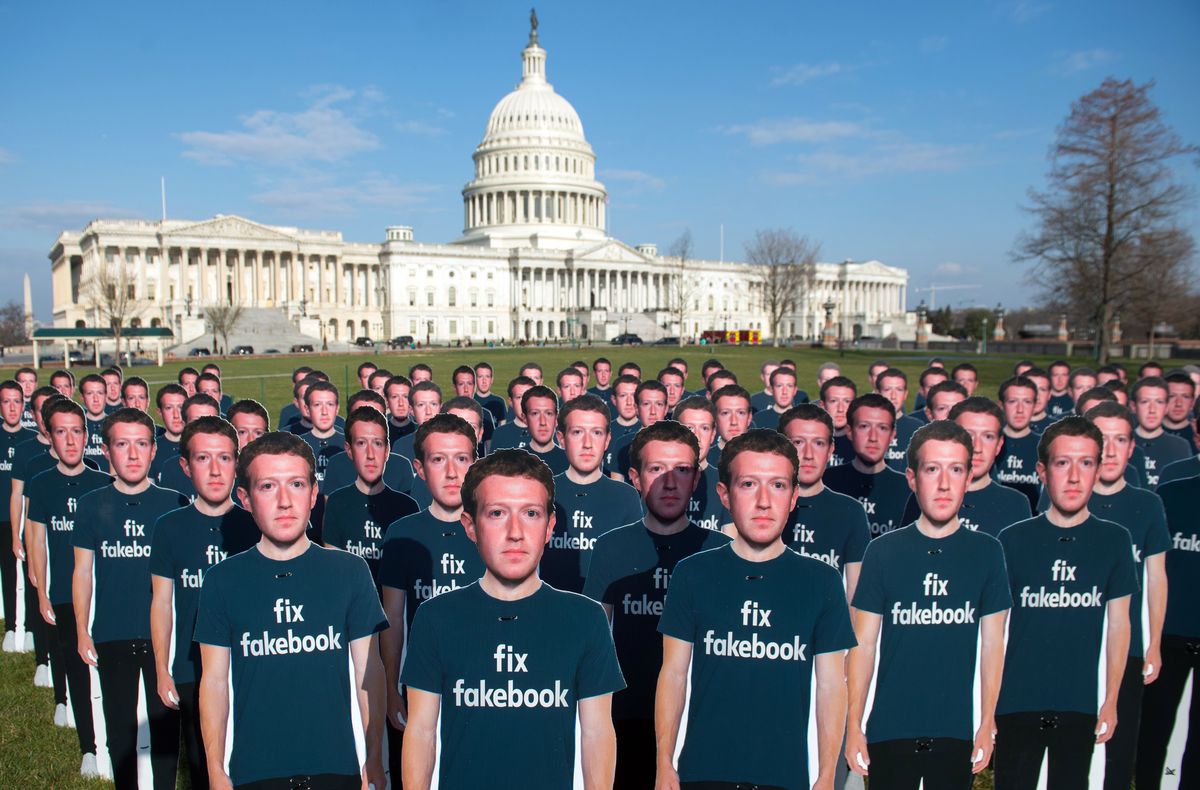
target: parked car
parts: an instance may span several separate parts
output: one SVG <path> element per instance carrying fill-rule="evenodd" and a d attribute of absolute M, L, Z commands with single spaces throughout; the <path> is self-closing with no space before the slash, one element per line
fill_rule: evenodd
<path fill-rule="evenodd" d="M 254 347 L 250 345 L 237 345 L 232 350 L 232 355 L 253 355 L 255 352 Z"/>
<path fill-rule="evenodd" d="M 399 336 L 392 338 L 389 342 L 389 346 L 394 349 L 398 347 L 401 348 L 405 348 L 413 345 L 414 341 L 414 337 L 409 335 Z"/>
<path fill-rule="evenodd" d="M 375 345 L 372 339 L 364 336 L 355 338 L 354 345 L 361 347 L 372 347 Z"/>
<path fill-rule="evenodd" d="M 654 342 L 654 345 L 663 346 L 679 346 L 679 337 L 663 337 Z"/>
<path fill-rule="evenodd" d="M 273 354 L 277 354 L 282 353 L 278 349 L 274 348 L 267 348 L 263 353 L 268 355 Z"/>
<path fill-rule="evenodd" d="M 210 352 L 208 348 L 204 347 L 194 347 L 189 350 L 188 355 L 190 357 L 210 356 Z"/>
<path fill-rule="evenodd" d="M 290 349 L 291 353 L 304 353 L 313 352 L 314 348 L 312 344 L 293 344 Z"/>
<path fill-rule="evenodd" d="M 620 334 L 613 338 L 611 342 L 612 345 L 626 345 L 639 346 L 643 344 L 642 338 L 635 334 L 630 333 L 626 334 Z"/>

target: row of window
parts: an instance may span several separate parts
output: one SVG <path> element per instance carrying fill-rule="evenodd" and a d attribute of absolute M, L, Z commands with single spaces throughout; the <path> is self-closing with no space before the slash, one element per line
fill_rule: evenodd
<path fill-rule="evenodd" d="M 570 157 L 554 156 L 552 160 L 550 155 L 540 155 L 486 156 L 477 162 L 477 177 L 511 172 L 534 171 L 542 171 L 563 172 L 588 178 L 592 177 L 589 167 L 589 163 L 578 157 Z"/>
<path fill-rule="evenodd" d="M 447 307 L 457 307 L 457 287 L 451 286 L 447 292 Z M 413 307 L 417 306 L 418 292 L 417 288 L 409 288 L 408 293 L 408 306 Z M 477 291 L 473 290 L 469 292 L 469 307 L 479 307 L 479 296 Z M 426 305 L 431 307 L 435 305 L 435 290 L 429 287 L 426 291 Z M 495 301 L 495 292 L 488 290 L 486 294 L 486 307 L 494 307 Z"/>

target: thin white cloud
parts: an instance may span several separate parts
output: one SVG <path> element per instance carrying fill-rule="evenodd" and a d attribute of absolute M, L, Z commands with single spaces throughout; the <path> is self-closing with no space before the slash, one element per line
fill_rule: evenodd
<path fill-rule="evenodd" d="M 662 190 L 665 186 L 665 181 L 661 178 L 640 170 L 632 169 L 605 169 L 600 172 L 601 179 L 607 182 L 621 182 L 654 190 Z"/>
<path fill-rule="evenodd" d="M 1034 127 L 1019 129 L 1006 129 L 997 131 L 992 135 L 995 140 L 1005 140 L 1018 139 L 1035 135 L 1042 133 L 1042 129 Z"/>
<path fill-rule="evenodd" d="M 241 128 L 222 132 L 196 131 L 182 132 L 179 137 L 187 147 L 183 155 L 204 164 L 229 166 L 240 162 L 276 166 L 299 166 L 315 163 L 327 164 L 340 161 L 358 153 L 380 148 L 379 138 L 361 126 L 358 110 L 341 106 L 360 96 L 356 91 L 337 85 L 321 85 L 310 89 L 303 94 L 310 104 L 297 113 L 263 108 L 240 118 Z M 372 102 L 382 94 L 372 89 L 366 101 Z"/>
<path fill-rule="evenodd" d="M 3 165 L 15 163 L 17 160 L 16 156 L 6 148 L 0 147 L 0 165 Z"/>
<path fill-rule="evenodd" d="M 441 191 L 441 187 L 429 184 L 399 182 L 373 172 L 352 184 L 340 184 L 323 177 L 313 176 L 291 179 L 274 184 L 251 196 L 256 203 L 272 207 L 289 218 L 320 219 L 329 215 L 350 215 L 365 207 L 415 207 L 426 203 L 430 196 Z"/>
<path fill-rule="evenodd" d="M 801 118 L 764 120 L 753 123 L 733 125 L 719 128 L 724 134 L 744 136 L 754 146 L 764 146 L 782 143 L 815 143 L 862 136 L 867 132 L 860 124 L 847 121 L 812 121 Z"/>
<path fill-rule="evenodd" d="M 0 207 L 0 225 L 37 231 L 58 233 L 67 230 L 80 230 L 89 222 L 95 219 L 113 219 L 139 217 L 139 212 L 114 206 L 104 201 L 53 201 L 31 203 L 15 206 Z"/>
<path fill-rule="evenodd" d="M 896 141 L 878 144 L 860 152 L 848 153 L 828 150 L 796 155 L 790 159 L 795 164 L 789 169 L 769 173 L 764 176 L 768 182 L 784 186 L 791 185 L 861 180 L 872 177 L 904 173 L 950 171 L 966 166 L 968 149 L 964 146 L 953 146 L 914 142 Z"/>
<path fill-rule="evenodd" d="M 447 130 L 441 127 L 419 120 L 408 120 L 410 121 L 399 122 L 395 124 L 395 129 L 399 132 L 421 136 L 431 137 L 441 136 L 447 134 Z"/>
<path fill-rule="evenodd" d="M 1050 10 L 1053 6 L 1048 3 L 1042 3 L 1035 0 L 1011 0 L 1000 3 L 998 7 L 1000 11 L 1015 23 L 1022 24 L 1035 20 Z"/>
<path fill-rule="evenodd" d="M 920 50 L 925 53 L 939 52 L 945 49 L 949 40 L 946 36 L 935 36 L 923 37 L 920 42 Z"/>
<path fill-rule="evenodd" d="M 1051 67 L 1051 72 L 1063 76 L 1071 76 L 1097 68 L 1113 61 L 1116 56 L 1112 51 L 1099 48 L 1077 51 L 1061 55 Z"/>
<path fill-rule="evenodd" d="M 836 75 L 847 71 L 851 68 L 837 61 L 815 64 L 800 63 L 786 68 L 775 67 L 776 76 L 772 78 L 771 84 L 775 86 L 796 85 L 801 85 L 811 80 Z"/>
<path fill-rule="evenodd" d="M 936 274 L 947 276 L 953 276 L 971 273 L 978 271 L 978 267 L 965 265 L 959 262 L 947 261 L 937 265 L 934 270 Z"/>

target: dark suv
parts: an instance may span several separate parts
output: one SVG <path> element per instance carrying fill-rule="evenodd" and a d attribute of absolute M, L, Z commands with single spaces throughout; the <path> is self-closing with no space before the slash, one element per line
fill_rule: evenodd
<path fill-rule="evenodd" d="M 639 346 L 643 344 L 642 338 L 635 334 L 630 333 L 628 334 L 620 334 L 613 338 L 611 342 L 612 345 L 624 345 Z"/>
<path fill-rule="evenodd" d="M 301 353 L 312 352 L 314 349 L 313 345 L 305 343 L 305 344 L 293 344 L 290 349 L 291 353 Z"/>
<path fill-rule="evenodd" d="M 354 342 L 354 345 L 361 347 L 372 347 L 375 345 L 372 339 L 368 337 L 362 336 L 364 337 L 357 337 Z"/>
<path fill-rule="evenodd" d="M 233 348 L 231 353 L 234 355 L 253 355 L 255 352 L 254 347 L 250 345 L 238 345 Z"/>

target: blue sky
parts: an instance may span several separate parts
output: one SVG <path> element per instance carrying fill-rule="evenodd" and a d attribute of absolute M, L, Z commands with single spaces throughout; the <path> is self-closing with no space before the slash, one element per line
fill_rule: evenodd
<path fill-rule="evenodd" d="M 699 255 L 718 258 L 723 224 L 726 258 L 737 258 L 756 228 L 790 227 L 820 242 L 823 260 L 874 258 L 910 269 L 912 290 L 934 283 L 981 286 L 938 294 L 938 304 L 1027 304 L 1034 299 L 1009 256 L 1016 236 L 1030 221 L 1021 209 L 1027 188 L 1043 183 L 1048 148 L 1072 101 L 1108 76 L 1158 81 L 1152 97 L 1184 140 L 1199 144 L 1200 4 L 1193 2 L 960 2 L 926 3 L 706 2 L 610 3 L 542 2 L 538 6 L 549 79 L 578 110 L 610 195 L 610 234 L 628 243 L 657 242 L 662 250 L 689 227 Z M 168 215 L 192 220 L 228 212 L 266 223 L 339 230 L 351 241 L 382 241 L 387 224 L 412 224 L 418 241 L 448 242 L 461 232 L 461 191 L 492 106 L 519 81 L 529 2 L 257 3 L 3 3 L 0 8 L 0 280 L 0 301 L 20 297 L 19 275 L 31 272 L 38 318 L 50 319 L 49 250 L 57 233 L 99 217 L 159 217 L 159 177 L 167 178 Z M 1179 178 L 1200 185 L 1195 166 L 1180 162 Z M 1184 215 L 1193 233 L 1200 231 L 1200 208 Z"/>

